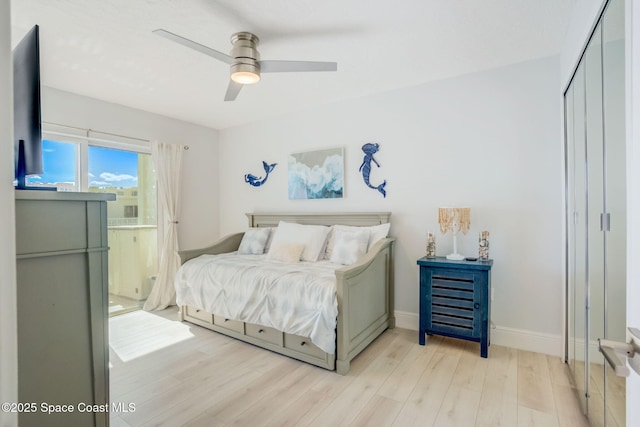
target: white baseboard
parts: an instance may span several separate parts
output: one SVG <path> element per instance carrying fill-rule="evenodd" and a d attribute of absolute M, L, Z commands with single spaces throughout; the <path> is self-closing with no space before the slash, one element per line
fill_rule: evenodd
<path fill-rule="evenodd" d="M 546 334 L 525 330 L 496 326 L 491 332 L 491 343 L 503 346 L 524 350 L 562 357 L 564 352 L 564 348 L 561 335 Z"/>
<path fill-rule="evenodd" d="M 491 331 L 491 344 L 495 344 L 503 346 L 561 357 L 564 352 L 564 348 L 561 335 L 555 335 L 499 326 L 494 326 Z M 419 317 L 417 313 L 404 312 L 395 310 L 396 327 L 413 330 L 419 330 Z"/>
<path fill-rule="evenodd" d="M 415 313 L 406 312 L 395 310 L 394 314 L 395 314 L 396 323 L 396 327 L 406 329 L 418 331 L 419 329 L 419 314 Z"/>

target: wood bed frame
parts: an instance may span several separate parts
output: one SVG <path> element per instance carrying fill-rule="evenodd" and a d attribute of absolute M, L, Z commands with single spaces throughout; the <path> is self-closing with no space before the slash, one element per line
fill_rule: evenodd
<path fill-rule="evenodd" d="M 345 375 L 349 370 L 351 360 L 356 356 L 386 329 L 395 327 L 394 306 L 393 238 L 386 238 L 377 242 L 360 261 L 354 264 L 338 269 L 336 273 L 338 311 L 336 337 L 336 354 L 328 354 L 312 344 L 309 338 L 287 334 L 274 329 L 224 318 L 205 311 L 201 307 L 181 306 L 181 320 L 188 321 L 267 349 L 331 370 L 336 370 L 338 374 Z M 303 224 L 371 226 L 389 222 L 390 212 L 377 213 L 248 213 L 249 227 L 276 227 L 280 220 Z M 209 247 L 179 252 L 182 263 L 203 254 L 219 254 L 237 250 L 244 233 L 236 233 L 223 238 Z"/>

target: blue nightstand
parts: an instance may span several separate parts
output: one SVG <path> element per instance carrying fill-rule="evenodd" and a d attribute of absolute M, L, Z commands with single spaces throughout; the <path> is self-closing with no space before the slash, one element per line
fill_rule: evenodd
<path fill-rule="evenodd" d="M 481 343 L 481 356 L 486 358 L 490 341 L 490 330 L 489 326 L 491 285 L 490 274 L 493 261 L 458 261 L 448 260 L 444 257 L 428 258 L 424 257 L 416 261 L 420 269 L 420 310 L 419 345 L 425 345 L 425 334 L 435 334 L 474 341 Z"/>

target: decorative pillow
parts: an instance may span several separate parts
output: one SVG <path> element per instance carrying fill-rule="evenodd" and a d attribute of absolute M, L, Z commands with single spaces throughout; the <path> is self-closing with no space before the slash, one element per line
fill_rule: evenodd
<path fill-rule="evenodd" d="M 265 253 L 268 253 L 270 248 L 271 243 L 275 234 L 277 227 L 267 227 L 270 231 L 269 236 L 266 243 L 264 250 Z"/>
<path fill-rule="evenodd" d="M 328 238 L 324 258 L 329 260 L 331 259 L 335 244 L 335 235 L 338 230 L 347 231 L 357 231 L 367 229 L 370 231 L 370 236 L 366 251 L 367 251 L 378 241 L 383 238 L 387 237 L 390 227 L 390 223 L 385 223 L 374 226 L 357 226 L 335 225 L 333 226 Z"/>
<path fill-rule="evenodd" d="M 271 246 L 270 250 L 267 256 L 267 259 L 289 263 L 297 263 L 299 262 L 304 249 L 305 248 L 303 244 L 296 243 L 274 242 Z"/>
<path fill-rule="evenodd" d="M 334 244 L 330 260 L 332 262 L 348 265 L 355 263 L 362 255 L 366 254 L 371 232 L 369 228 L 365 227 L 361 227 L 359 230 L 334 230 Z"/>
<path fill-rule="evenodd" d="M 238 248 L 238 254 L 262 254 L 265 252 L 265 248 L 270 232 L 270 228 L 250 228 L 245 233 Z"/>
<path fill-rule="evenodd" d="M 325 245 L 326 238 L 330 228 L 325 226 L 315 225 L 306 225 L 280 221 L 272 240 L 271 247 L 277 243 L 298 243 L 304 245 L 304 249 L 301 258 L 304 261 L 317 261 Z"/>

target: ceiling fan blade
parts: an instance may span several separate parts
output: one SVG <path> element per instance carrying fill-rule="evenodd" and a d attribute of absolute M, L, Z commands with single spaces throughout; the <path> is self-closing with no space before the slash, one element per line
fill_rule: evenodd
<path fill-rule="evenodd" d="M 260 66 L 260 70 L 262 73 L 277 72 L 297 72 L 320 71 L 337 71 L 337 63 L 335 62 L 298 61 L 264 60 L 259 61 Z"/>
<path fill-rule="evenodd" d="M 229 83 L 225 96 L 224 101 L 234 101 L 236 98 L 241 89 L 242 89 L 243 85 L 232 80 L 230 80 Z"/>
<path fill-rule="evenodd" d="M 166 38 L 187 47 L 191 48 L 228 64 L 230 64 L 233 62 L 233 58 L 228 55 L 180 36 L 170 32 L 163 29 L 157 29 L 152 32 Z"/>

